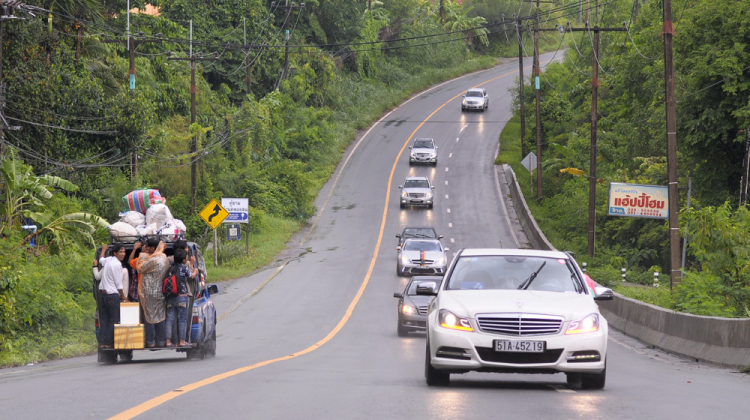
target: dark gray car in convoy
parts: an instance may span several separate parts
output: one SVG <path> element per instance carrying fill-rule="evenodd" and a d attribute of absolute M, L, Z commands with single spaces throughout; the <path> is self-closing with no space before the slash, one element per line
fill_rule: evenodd
<path fill-rule="evenodd" d="M 433 282 L 439 285 L 443 277 L 435 276 L 414 276 L 407 284 L 403 293 L 394 293 L 393 297 L 398 299 L 397 312 L 398 310 L 398 317 L 397 332 L 400 337 L 404 337 L 410 332 L 424 332 L 426 329 L 426 318 L 429 304 L 432 299 L 431 296 L 416 295 L 417 285 L 424 282 Z"/>
<path fill-rule="evenodd" d="M 414 227 L 408 226 L 404 228 L 401 234 L 395 234 L 398 239 L 398 246 L 401 247 L 406 239 L 412 238 L 423 239 L 442 239 L 444 235 L 438 235 L 434 228 L 430 227 Z"/>

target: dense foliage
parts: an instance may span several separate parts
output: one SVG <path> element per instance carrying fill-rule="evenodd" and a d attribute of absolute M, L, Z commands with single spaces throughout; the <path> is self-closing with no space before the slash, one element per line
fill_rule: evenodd
<path fill-rule="evenodd" d="M 564 63 L 547 65 L 541 79 L 544 199 L 532 206 L 540 226 L 557 247 L 574 251 L 591 266 L 600 267 L 604 280 L 619 277 L 620 268 L 628 269 L 628 280 L 647 285 L 653 284 L 653 271 L 669 272 L 668 222 L 661 220 L 606 216 L 609 182 L 655 185 L 667 185 L 664 72 L 661 2 L 643 2 L 637 14 L 631 3 L 614 2 L 601 6 L 597 27 L 622 27 L 623 20 L 629 23 L 629 32 L 602 32 L 598 58 L 599 69 L 596 237 L 596 257 L 592 260 L 587 257 L 589 148 L 591 127 L 591 78 L 594 59 L 592 34 L 588 31 L 553 35 L 568 46 Z M 745 207 L 735 210 L 724 202 L 739 203 L 747 129 L 750 124 L 750 79 L 747 47 L 750 43 L 749 20 L 745 3 L 728 0 L 677 1 L 672 1 L 675 31 L 674 52 L 677 105 L 678 159 L 682 236 L 688 235 L 686 274 L 669 307 L 702 315 L 747 316 L 750 299 L 746 269 L 746 249 L 750 236 Z M 526 106 L 526 150 L 536 150 L 534 107 Z M 688 178 L 692 174 L 692 211 L 685 210 Z M 533 84 L 524 91 L 526 104 L 534 104 Z M 520 100 L 514 91 L 516 108 Z M 662 285 L 669 275 L 663 274 Z"/>
<path fill-rule="evenodd" d="M 439 81 L 495 64 L 495 58 L 478 54 L 486 49 L 486 31 L 479 27 L 485 20 L 452 1 L 446 1 L 450 12 L 441 23 L 437 4 L 420 0 L 353 1 L 349 0 L 312 0 L 285 10 L 284 2 L 263 0 L 208 2 L 196 0 L 162 0 L 150 2 L 159 8 L 159 16 L 130 13 L 130 30 L 134 37 L 135 90 L 129 89 L 129 54 L 127 43 L 125 0 L 26 1 L 48 10 L 24 21 L 6 21 L 3 26 L 3 79 L 8 88 L 5 113 L 11 124 L 23 125 L 23 131 L 7 132 L 3 165 L 10 162 L 25 179 L 23 186 L 10 176 L 0 177 L 0 238 L 0 365 L 12 364 L 92 350 L 91 243 L 108 240 L 104 224 L 118 220 L 122 196 L 139 186 L 159 189 L 175 215 L 187 224 L 189 238 L 204 244 L 209 240 L 208 230 L 192 208 L 191 163 L 197 165 L 197 210 L 217 197 L 248 197 L 251 208 L 251 249 L 248 255 L 243 246 L 219 244 L 221 267 L 212 268 L 223 277 L 227 266 L 249 267 L 247 257 L 268 261 L 294 229 L 316 212 L 312 202 L 356 132 L 413 93 Z M 188 59 L 191 49 L 196 58 L 196 122 L 191 124 L 191 71 Z M 31 222 L 39 227 L 33 250 L 21 225 Z M 284 78 L 286 30 L 289 34 L 289 70 Z M 83 347 L 67 348 L 70 338 L 81 343 Z M 197 152 L 189 152 L 191 139 L 197 139 Z M 145 3 L 133 0 L 130 5 L 143 8 Z"/>

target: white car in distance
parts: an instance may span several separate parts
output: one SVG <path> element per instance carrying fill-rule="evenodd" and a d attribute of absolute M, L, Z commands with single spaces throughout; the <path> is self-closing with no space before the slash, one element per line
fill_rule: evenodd
<path fill-rule="evenodd" d="M 451 375 L 473 371 L 509 373 L 565 373 L 569 384 L 588 389 L 601 389 L 605 386 L 608 330 L 608 323 L 601 315 L 595 300 L 612 300 L 611 289 L 600 287 L 594 298 L 590 295 L 581 271 L 574 259 L 567 252 L 509 249 L 466 249 L 458 252 L 441 284 L 426 282 L 418 285 L 417 294 L 435 296 L 428 310 L 425 368 L 426 383 L 431 386 L 448 386 Z"/>

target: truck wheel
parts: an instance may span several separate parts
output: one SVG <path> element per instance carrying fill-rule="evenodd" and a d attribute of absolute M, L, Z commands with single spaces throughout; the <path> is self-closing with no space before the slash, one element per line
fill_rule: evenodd
<path fill-rule="evenodd" d="M 117 353 L 114 351 L 107 351 L 99 350 L 98 353 L 98 363 L 105 364 L 115 364 L 117 361 Z"/>
<path fill-rule="evenodd" d="M 214 330 L 211 337 L 210 341 L 207 343 L 206 352 L 207 355 L 212 357 L 216 355 L 216 334 L 215 327 L 214 325 Z"/>
<path fill-rule="evenodd" d="M 133 357 L 133 352 L 132 350 L 130 351 L 121 351 L 117 352 L 120 361 L 127 362 L 132 361 Z"/>

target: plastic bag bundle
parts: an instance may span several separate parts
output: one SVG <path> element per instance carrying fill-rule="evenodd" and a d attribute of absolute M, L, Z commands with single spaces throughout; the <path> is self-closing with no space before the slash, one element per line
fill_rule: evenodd
<path fill-rule="evenodd" d="M 137 227 L 145 224 L 145 215 L 139 212 L 133 211 L 128 211 L 120 214 L 120 221 L 128 224 L 134 227 Z"/>
<path fill-rule="evenodd" d="M 137 231 L 139 236 L 143 236 L 144 237 L 149 236 L 156 235 L 157 231 L 156 225 L 154 224 L 150 224 L 152 225 L 141 225 L 137 227 L 136 228 Z"/>
<path fill-rule="evenodd" d="M 133 191 L 122 198 L 124 205 L 124 211 L 135 211 L 146 214 L 148 208 L 157 204 L 165 204 L 166 200 L 161 196 L 159 191 L 154 189 L 141 189 Z"/>
<path fill-rule="evenodd" d="M 160 228 L 157 233 L 160 235 L 162 240 L 166 241 L 170 241 L 172 242 L 180 239 L 181 233 L 179 229 L 174 222 L 174 220 L 170 220 Z"/>
<path fill-rule="evenodd" d="M 146 214 L 146 225 L 154 224 L 160 229 L 169 221 L 173 219 L 170 209 L 164 204 L 154 204 L 147 209 Z"/>
<path fill-rule="evenodd" d="M 124 242 L 132 242 L 136 240 L 138 235 L 136 228 L 127 223 L 123 222 L 117 222 L 112 225 L 109 228 L 111 236 L 113 237 L 115 241 Z"/>
<path fill-rule="evenodd" d="M 186 233 L 186 227 L 184 223 L 179 219 L 173 219 L 172 222 L 174 223 L 175 227 L 177 227 L 182 234 Z"/>

